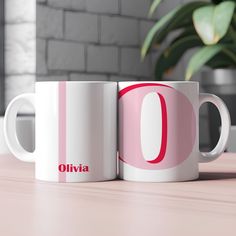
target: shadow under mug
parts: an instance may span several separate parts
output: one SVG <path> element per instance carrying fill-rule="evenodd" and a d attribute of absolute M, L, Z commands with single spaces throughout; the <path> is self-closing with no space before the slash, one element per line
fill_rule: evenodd
<path fill-rule="evenodd" d="M 67 182 L 102 181 L 116 178 L 117 173 L 116 169 L 117 161 L 116 135 L 117 103 L 117 82 L 98 82 L 56 81 L 54 82 L 36 82 L 36 89 L 35 93 L 23 94 L 18 96 L 11 101 L 6 110 L 4 122 L 4 130 L 6 141 L 11 152 L 21 161 L 36 162 L 36 179 L 48 181 Z M 21 105 L 30 104 L 35 108 L 35 151 L 32 153 L 26 151 L 20 144 L 16 134 L 16 117 Z"/>
<path fill-rule="evenodd" d="M 181 81 L 171 82 L 148 82 L 119 82 L 119 101 L 118 105 L 119 121 L 119 175 L 121 179 L 135 181 L 157 182 L 182 181 L 197 179 L 199 175 L 198 163 L 212 161 L 219 157 L 225 149 L 229 134 L 230 126 L 230 118 L 228 110 L 226 106 L 220 98 L 211 94 L 199 94 L 199 86 L 198 82 L 185 82 Z M 206 102 L 212 103 L 218 108 L 221 118 L 222 128 L 220 138 L 215 148 L 210 153 L 201 153 L 199 150 L 199 107 Z"/>

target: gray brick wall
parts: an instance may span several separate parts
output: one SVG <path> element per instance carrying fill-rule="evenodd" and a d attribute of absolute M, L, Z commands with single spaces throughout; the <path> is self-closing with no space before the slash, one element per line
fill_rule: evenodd
<path fill-rule="evenodd" d="M 138 46 L 139 44 L 139 24 L 138 20 L 134 19 L 127 18 L 123 17 L 103 16 L 101 18 L 101 43 L 106 44 L 125 45 L 129 45 Z"/>
<path fill-rule="evenodd" d="M 48 68 L 49 70 L 68 71 L 84 71 L 85 69 L 85 56 L 84 45 L 79 44 L 70 42 L 60 41 L 54 40 L 50 40 L 48 43 L 48 52 L 47 50 L 48 58 Z"/>
<path fill-rule="evenodd" d="M 75 10 L 84 10 L 86 5 L 86 0 L 48 0 L 48 5 L 56 8 L 68 9 Z M 47 0 L 43 1 L 46 2 L 46 1 Z M 42 1 L 37 1 L 40 2 Z"/>
<path fill-rule="evenodd" d="M 62 38 L 63 36 L 63 11 L 61 10 L 50 8 L 46 6 L 37 5 L 37 17 L 38 15 L 37 20 L 36 26 L 37 28 L 37 36 L 41 38 Z"/>
<path fill-rule="evenodd" d="M 140 60 L 140 47 L 147 31 L 154 24 L 155 20 L 147 18 L 147 12 L 152 0 L 130 0 L 126 1 L 120 0 L 49 0 L 45 1 L 37 1 L 37 5 L 36 9 L 37 13 L 36 27 L 37 41 L 37 78 L 40 80 L 61 78 L 65 78 L 69 80 L 97 80 L 117 80 L 130 80 L 151 79 L 153 69 L 150 58 L 141 63 Z"/>
<path fill-rule="evenodd" d="M 119 1 L 115 0 L 86 0 L 87 11 L 97 13 L 108 13 L 115 14 L 119 13 Z"/>
<path fill-rule="evenodd" d="M 102 45 L 97 46 L 93 45 L 89 45 L 88 47 L 87 54 L 87 71 L 90 72 L 96 72 L 117 73 L 119 69 L 118 66 L 118 48 L 113 46 L 100 46 Z"/>
<path fill-rule="evenodd" d="M 142 62 L 141 63 L 140 56 L 140 50 L 135 48 L 122 48 L 121 53 L 121 73 L 125 75 L 138 76 L 140 76 L 150 78 L 151 72 L 150 64 L 148 59 Z"/>
<path fill-rule="evenodd" d="M 146 19 L 147 18 L 148 12 L 150 5 L 150 0 L 121 0 L 121 13 L 122 15 L 131 16 L 135 17 L 142 18 Z"/>
<path fill-rule="evenodd" d="M 98 42 L 98 16 L 93 14 L 82 13 L 66 12 L 65 15 L 65 39 L 81 42 L 89 43 L 94 42 L 94 43 Z"/>
<path fill-rule="evenodd" d="M 39 39 L 39 37 L 36 41 L 37 52 L 36 59 L 38 67 L 38 73 L 41 75 L 46 75 L 48 72 L 45 57 L 46 59 L 46 40 L 42 39 Z"/>

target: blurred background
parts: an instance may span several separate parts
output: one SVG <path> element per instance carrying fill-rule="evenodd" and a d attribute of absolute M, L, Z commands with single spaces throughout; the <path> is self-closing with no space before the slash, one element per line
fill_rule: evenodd
<path fill-rule="evenodd" d="M 154 69 L 156 60 L 159 55 L 159 49 L 152 50 L 142 63 L 140 57 L 140 49 L 148 32 L 155 23 L 172 9 L 192 1 L 179 0 L 163 1 L 155 12 L 152 17 L 148 17 L 148 13 L 152 0 L 32 0 L 5 0 L 1 0 L 0 13 L 1 22 L 0 35 L 0 46 L 1 50 L 0 69 L 1 73 L 0 86 L 0 107 L 2 116 L 9 101 L 17 95 L 26 92 L 33 92 L 35 81 L 68 80 L 96 80 L 119 81 L 154 80 Z M 208 150 L 212 148 L 212 140 L 218 138 L 217 133 L 210 136 L 209 114 L 207 104 L 200 109 L 200 144 L 201 150 Z M 28 150 L 33 149 L 33 113 L 32 108 L 24 107 L 19 115 L 20 119 L 29 124 L 24 130 L 30 130 L 22 137 L 30 137 L 23 141 Z M 194 51 L 190 50 L 179 62 L 173 71 L 165 78 L 172 80 L 184 80 L 185 68 Z M 203 73 L 198 73 L 191 79 L 201 81 Z M 172 39 L 171 35 L 162 43 L 167 45 Z M 22 130 L 22 124 L 18 129 Z M 205 90 L 201 86 L 201 91 Z"/>

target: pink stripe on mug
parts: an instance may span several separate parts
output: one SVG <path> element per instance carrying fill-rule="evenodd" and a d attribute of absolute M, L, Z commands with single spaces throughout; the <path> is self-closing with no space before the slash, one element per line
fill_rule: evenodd
<path fill-rule="evenodd" d="M 59 134 L 58 147 L 59 160 L 58 161 L 58 166 L 61 164 L 66 164 L 66 82 L 64 81 L 60 81 L 62 82 L 58 82 L 58 92 L 59 96 L 58 107 L 59 114 L 58 129 Z M 66 182 L 66 172 L 60 172 L 59 170 L 59 182 Z"/>

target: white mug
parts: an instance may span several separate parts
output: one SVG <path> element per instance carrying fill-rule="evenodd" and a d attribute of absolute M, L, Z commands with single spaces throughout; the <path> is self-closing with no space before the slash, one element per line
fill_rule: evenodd
<path fill-rule="evenodd" d="M 6 110 L 4 124 L 4 131 L 6 140 L 10 150 L 17 158 L 23 161 L 36 162 L 36 179 L 48 181 L 67 182 L 102 181 L 116 178 L 116 118 L 117 90 L 117 83 L 113 82 L 96 82 L 56 81 L 54 82 L 36 82 L 36 89 L 35 94 L 32 93 L 19 95 L 11 101 Z M 21 105 L 29 104 L 35 107 L 35 151 L 32 153 L 26 151 L 19 143 L 16 133 L 16 116 Z"/>
<path fill-rule="evenodd" d="M 120 178 L 125 180 L 153 182 L 183 181 L 197 179 L 199 175 L 198 163 L 212 161 L 219 157 L 225 149 L 229 134 L 230 126 L 230 117 L 227 108 L 221 99 L 214 95 L 210 94 L 199 94 L 199 86 L 198 82 L 119 82 L 119 174 Z M 211 102 L 218 108 L 221 118 L 222 128 L 219 141 L 215 148 L 209 153 L 201 153 L 199 150 L 199 107 L 206 102 Z"/>

